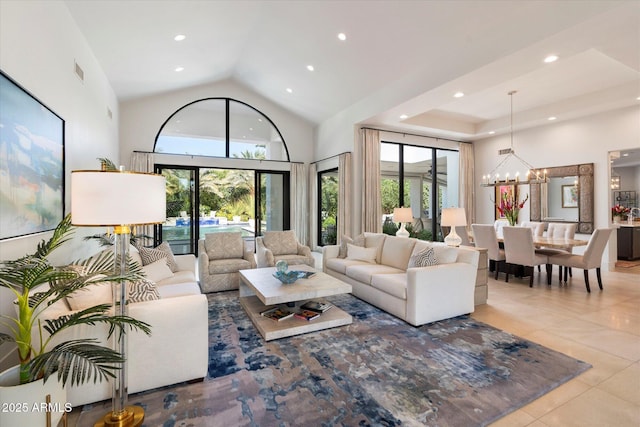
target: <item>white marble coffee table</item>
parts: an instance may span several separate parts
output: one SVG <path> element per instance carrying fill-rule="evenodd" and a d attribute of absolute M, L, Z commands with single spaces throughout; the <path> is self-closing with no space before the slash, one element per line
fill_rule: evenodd
<path fill-rule="evenodd" d="M 319 317 L 310 321 L 294 317 L 278 321 L 267 318 L 259 314 L 271 306 L 288 303 L 290 311 L 296 312 L 301 304 L 308 300 L 322 300 L 322 297 L 352 292 L 352 286 L 331 276 L 304 265 L 290 266 L 290 270 L 301 270 L 312 271 L 316 273 L 314 277 L 307 279 L 298 279 L 295 283 L 286 285 L 274 277 L 275 267 L 240 270 L 240 279 L 239 291 L 240 303 L 258 330 L 266 341 L 351 324 L 353 319 L 349 314 L 334 306 Z"/>

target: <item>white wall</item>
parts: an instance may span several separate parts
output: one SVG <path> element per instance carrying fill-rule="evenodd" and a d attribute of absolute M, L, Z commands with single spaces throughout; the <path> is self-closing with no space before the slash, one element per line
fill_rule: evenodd
<path fill-rule="evenodd" d="M 101 68 L 63 2 L 41 1 L 1 1 L 0 6 L 0 69 L 65 120 L 65 205 L 68 211 L 70 205 L 69 176 L 71 169 L 99 169 L 97 157 L 117 158 L 119 154 L 117 134 L 118 107 L 116 98 Z M 0 241 L 0 260 L 14 259 L 34 251 L 38 242 L 51 236 L 51 232 L 36 235 Z M 78 230 L 76 239 L 59 250 L 53 261 L 63 263 L 84 256 L 90 245 L 82 241 L 81 236 L 96 230 Z M 13 312 L 12 297 L 4 288 L 0 293 L 0 313 Z M 0 347 L 0 371 L 10 360 L 2 361 L 10 350 L 7 344 Z M 84 69 L 84 82 L 80 81 L 74 72 L 74 60 Z M 112 110 L 113 118 L 107 117 L 107 109 Z"/>
<path fill-rule="evenodd" d="M 313 159 L 313 124 L 299 117 L 231 80 L 227 80 L 218 83 L 198 86 L 134 100 L 121 102 L 120 109 L 120 127 L 121 153 L 120 162 L 125 165 L 129 165 L 130 154 L 134 151 L 153 151 L 154 142 L 157 134 L 163 124 L 171 114 L 188 103 L 205 98 L 224 97 L 232 98 L 250 105 L 266 115 L 279 129 L 288 148 L 291 161 L 310 163 Z"/>
<path fill-rule="evenodd" d="M 610 223 L 610 188 L 609 151 L 638 148 L 640 141 L 640 107 L 630 107 L 592 116 L 547 125 L 542 127 L 514 132 L 514 149 L 517 154 L 535 167 L 551 167 L 585 163 L 594 163 L 594 219 L 596 228 L 608 227 Z M 480 187 L 482 175 L 491 172 L 504 157 L 497 154 L 499 149 L 510 148 L 509 134 L 475 142 L 476 220 L 480 223 L 489 223 L 494 221 L 494 207 L 489 197 L 493 192 L 493 188 Z M 615 262 L 615 248 L 609 248 L 605 256 L 610 262 Z M 528 209 L 524 209 L 522 219 L 528 220 Z M 528 192 L 528 186 L 522 186 L 521 193 Z M 614 239 L 610 246 L 614 246 Z"/>

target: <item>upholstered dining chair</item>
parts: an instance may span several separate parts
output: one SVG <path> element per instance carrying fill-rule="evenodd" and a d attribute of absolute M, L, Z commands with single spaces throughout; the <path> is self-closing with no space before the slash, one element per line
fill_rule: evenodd
<path fill-rule="evenodd" d="M 534 245 L 533 238 L 533 234 L 528 227 L 505 226 L 503 229 L 504 237 L 504 248 L 507 266 L 506 278 L 505 281 L 508 282 L 509 276 L 509 270 L 518 266 L 524 267 L 523 276 L 530 276 L 529 286 L 533 287 L 534 266 L 542 265 L 546 265 L 547 273 L 547 283 L 551 285 L 551 279 L 550 266 L 548 263 L 548 256 L 537 252 Z"/>
<path fill-rule="evenodd" d="M 523 227 L 527 227 L 531 229 L 533 233 L 534 236 L 542 236 L 544 232 L 545 224 L 541 222 L 527 221 L 523 221 L 521 225 Z"/>
<path fill-rule="evenodd" d="M 256 263 L 253 251 L 247 249 L 240 232 L 217 232 L 205 234 L 203 239 L 198 240 L 198 261 L 200 286 L 203 293 L 239 289 L 239 270 L 256 268 Z"/>
<path fill-rule="evenodd" d="M 315 267 L 315 259 L 311 254 L 310 248 L 298 242 L 293 230 L 285 231 L 265 231 L 262 236 L 256 238 L 256 250 L 257 264 L 259 268 L 265 267 L 274 266 L 277 261 L 282 260 L 286 261 L 288 265 L 295 265 L 304 264 Z"/>
<path fill-rule="evenodd" d="M 474 241 L 476 247 L 485 248 L 487 249 L 487 253 L 489 261 L 494 261 L 495 265 L 495 279 L 497 279 L 500 271 L 500 267 L 502 267 L 503 271 L 506 271 L 505 264 L 505 254 L 504 250 L 499 248 L 499 244 L 497 238 L 496 231 L 493 225 L 489 224 L 472 224 L 472 228 Z"/>
<path fill-rule="evenodd" d="M 549 223 L 547 229 L 547 237 L 554 238 L 574 239 L 577 226 L 577 223 Z M 569 254 L 573 252 L 573 246 L 568 246 L 563 248 L 540 248 L 549 256 L 561 254 Z M 564 281 L 567 282 L 567 273 L 572 277 L 572 269 L 567 267 L 564 270 Z M 560 274 L 562 274 L 563 267 L 560 267 Z M 562 275 L 561 280 L 562 282 Z"/>
<path fill-rule="evenodd" d="M 549 262 L 564 267 L 571 267 L 584 269 L 584 279 L 587 292 L 591 292 L 589 282 L 588 270 L 595 268 L 599 287 L 602 291 L 603 288 L 601 276 L 601 268 L 602 256 L 611 234 L 612 228 L 605 228 L 601 229 L 596 229 L 592 235 L 586 248 L 583 255 L 573 254 L 568 253 L 549 256 Z"/>
<path fill-rule="evenodd" d="M 503 237 L 503 233 L 502 231 L 504 226 L 508 226 L 509 222 L 505 219 L 497 219 L 499 220 L 495 220 L 494 225 L 493 225 L 496 232 L 496 234 L 498 238 L 502 238 Z"/>

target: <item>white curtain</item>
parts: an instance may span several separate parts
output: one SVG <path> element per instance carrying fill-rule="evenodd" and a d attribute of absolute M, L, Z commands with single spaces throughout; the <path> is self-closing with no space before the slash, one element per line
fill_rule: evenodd
<path fill-rule="evenodd" d="M 318 190 L 317 185 L 317 164 L 313 163 L 309 165 L 308 175 L 309 191 L 309 221 L 310 225 L 309 242 L 310 246 L 314 251 L 319 249 L 318 244 L 318 237 L 317 233 L 318 227 L 318 218 L 317 214 L 318 210 L 317 199 Z"/>
<path fill-rule="evenodd" d="M 362 211 L 361 230 L 371 232 L 382 232 L 382 213 L 380 187 L 380 144 L 379 131 L 370 129 L 362 129 L 361 151 L 362 155 Z"/>
<path fill-rule="evenodd" d="M 338 191 L 337 234 L 337 242 L 340 243 L 342 235 L 352 236 L 352 215 L 351 217 L 352 207 L 351 189 L 352 181 L 352 157 L 351 153 L 344 153 L 339 155 L 338 178 L 339 187 Z"/>
<path fill-rule="evenodd" d="M 291 228 L 295 231 L 298 242 L 304 245 L 309 245 L 309 236 L 308 217 L 309 211 L 308 207 L 307 184 L 307 165 L 299 163 L 291 163 L 290 186 L 290 192 Z"/>
<path fill-rule="evenodd" d="M 459 149 L 459 160 L 460 172 L 459 193 L 460 207 L 464 208 L 467 221 L 467 229 L 470 230 L 470 224 L 475 223 L 475 204 L 474 197 L 475 193 L 474 182 L 474 149 L 473 144 L 461 143 Z"/>
<path fill-rule="evenodd" d="M 130 159 L 130 170 L 138 172 L 153 173 L 154 171 L 154 153 L 132 152 Z M 147 225 L 145 226 L 140 226 L 136 227 L 135 234 L 148 236 L 152 238 L 154 234 L 153 225 Z M 145 246 L 151 244 L 151 240 L 146 240 L 143 242 Z"/>

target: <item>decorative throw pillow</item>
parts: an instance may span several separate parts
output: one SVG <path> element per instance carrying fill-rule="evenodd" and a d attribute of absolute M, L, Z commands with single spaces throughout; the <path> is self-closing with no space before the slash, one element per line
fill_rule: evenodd
<path fill-rule="evenodd" d="M 435 252 L 433 247 L 429 247 L 410 257 L 408 268 L 417 267 L 424 267 L 429 266 L 438 265 L 438 261 L 436 257 Z"/>
<path fill-rule="evenodd" d="M 170 263 L 168 260 L 166 252 L 157 248 L 149 248 L 139 247 L 139 253 L 141 258 L 144 266 L 151 264 L 161 259 L 163 259 L 173 273 L 173 269 L 171 269 Z M 175 258 L 174 263 L 175 265 Z"/>
<path fill-rule="evenodd" d="M 162 243 L 155 248 L 155 249 L 163 252 L 166 256 L 166 260 L 168 265 L 172 272 L 178 272 L 179 268 L 171 248 L 167 241 Z"/>
<path fill-rule="evenodd" d="M 156 261 L 147 265 L 143 266 L 143 271 L 145 272 L 147 279 L 148 279 L 156 283 L 160 281 L 174 276 L 174 273 L 171 271 L 166 262 L 166 258 L 163 257 Z"/>
<path fill-rule="evenodd" d="M 434 251 L 437 261 L 438 259 L 438 264 L 443 264 L 456 263 L 458 254 L 458 249 L 454 248 L 455 247 L 450 247 L 444 244 L 435 244 L 431 247 L 435 250 Z"/>
<path fill-rule="evenodd" d="M 352 239 L 351 237 L 344 235 L 342 236 L 340 245 L 339 250 L 338 258 L 347 258 L 347 245 L 350 244 L 357 246 L 364 247 L 365 245 L 365 239 L 364 234 L 360 234 Z"/>
<path fill-rule="evenodd" d="M 91 284 L 72 293 L 66 297 L 67 302 L 71 310 L 82 310 L 101 304 L 112 304 L 112 289 L 111 282 L 101 282 L 99 283 Z M 100 276 L 96 276 L 98 279 Z"/>
<path fill-rule="evenodd" d="M 357 260 L 364 261 L 370 263 L 375 263 L 376 258 L 377 248 L 366 248 L 351 244 L 347 244 L 347 259 Z"/>
<path fill-rule="evenodd" d="M 142 279 L 135 282 L 129 282 L 127 286 L 128 297 L 127 299 L 129 303 L 133 303 L 145 301 L 151 301 L 161 299 L 156 285 L 153 281 L 146 279 Z"/>

